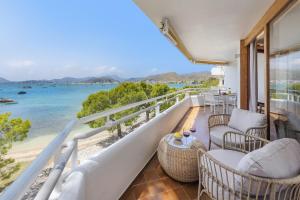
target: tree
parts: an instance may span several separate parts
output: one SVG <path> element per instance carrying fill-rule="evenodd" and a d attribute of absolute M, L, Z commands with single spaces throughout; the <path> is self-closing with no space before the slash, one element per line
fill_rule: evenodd
<path fill-rule="evenodd" d="M 139 83 L 125 82 L 120 84 L 115 88 L 107 92 L 100 92 L 90 95 L 87 100 L 84 100 L 82 110 L 76 115 L 80 118 L 83 117 L 112 108 L 115 108 L 123 106 L 150 98 L 158 96 L 163 95 L 171 91 L 168 85 L 162 84 L 157 84 L 153 85 L 142 82 Z M 120 112 L 110 116 L 110 120 L 117 120 L 125 116 L 136 112 L 141 109 L 152 105 L 150 104 L 147 104 L 140 106 Z M 94 128 L 99 127 L 104 125 L 106 119 L 100 119 L 90 123 L 90 126 Z M 138 117 L 125 121 L 125 126 L 130 126 L 136 121 Z M 117 128 L 119 137 L 121 137 L 121 126 L 119 125 L 113 129 Z M 147 118 L 148 117 L 149 113 L 147 113 Z"/>
<path fill-rule="evenodd" d="M 89 97 L 83 102 L 81 111 L 78 114 L 77 112 L 77 117 L 80 118 L 87 116 L 88 116 L 97 112 L 103 111 L 108 109 L 112 107 L 111 102 L 109 97 L 109 93 L 106 91 L 102 91 L 89 95 Z M 101 118 L 99 119 L 98 119 L 89 123 L 89 125 L 93 128 L 99 127 L 104 125 L 107 119 Z"/>
<path fill-rule="evenodd" d="M 20 118 L 18 118 L 10 119 L 11 113 L 3 113 L 5 114 L 0 114 L 0 175 L 1 181 L 7 179 L 8 179 L 15 173 L 19 170 L 20 166 L 17 162 L 16 164 L 14 158 L 7 158 L 6 156 L 8 152 L 12 147 L 13 143 L 18 141 L 22 141 L 26 138 L 28 133 L 31 126 L 30 122 L 28 120 L 24 121 Z"/>

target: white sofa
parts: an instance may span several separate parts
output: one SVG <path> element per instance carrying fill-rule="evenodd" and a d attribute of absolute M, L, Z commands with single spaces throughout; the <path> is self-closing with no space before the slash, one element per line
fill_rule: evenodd
<path fill-rule="evenodd" d="M 233 110 L 231 115 L 227 114 L 221 114 L 211 115 L 208 120 L 209 134 L 209 150 L 211 147 L 211 143 L 212 143 L 220 147 L 222 147 L 224 135 L 227 132 L 235 132 L 242 133 L 248 135 L 252 135 L 257 136 L 262 138 L 266 138 L 267 126 L 267 119 L 266 115 L 236 108 Z M 237 136 L 236 140 L 227 141 L 230 142 L 234 145 L 235 144 L 240 144 L 244 142 L 243 139 L 245 137 L 239 137 Z"/>
<path fill-rule="evenodd" d="M 198 150 L 199 181 L 200 179 L 198 200 L 204 193 L 212 199 L 228 200 L 247 199 L 262 199 L 275 200 L 296 199 L 300 199 L 300 144 L 294 139 L 286 138 L 270 142 L 261 138 L 240 133 L 226 133 L 224 137 L 224 148 L 212 150 L 207 152 L 203 150 Z M 242 137 L 244 142 L 241 148 L 231 149 L 230 139 Z"/>

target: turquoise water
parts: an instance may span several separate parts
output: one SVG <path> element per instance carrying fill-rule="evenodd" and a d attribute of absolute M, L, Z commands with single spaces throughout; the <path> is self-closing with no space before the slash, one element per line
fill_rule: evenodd
<path fill-rule="evenodd" d="M 32 127 L 28 137 L 30 138 L 42 135 L 53 134 L 60 132 L 68 122 L 76 117 L 76 113 L 81 110 L 81 103 L 87 98 L 89 94 L 102 90 L 107 90 L 116 86 L 116 84 L 111 84 L 99 85 L 95 84 L 91 85 L 56 85 L 55 87 L 52 85 L 31 85 L 33 89 L 23 89 L 21 84 L 0 84 L 0 97 L 10 98 L 15 100 L 19 103 L 7 105 L 0 104 L 0 113 L 7 112 L 11 112 L 13 117 L 21 117 L 24 119 L 28 119 L 32 122 Z M 28 93 L 24 95 L 18 95 L 18 91 L 25 91 Z"/>
<path fill-rule="evenodd" d="M 0 113 L 11 112 L 13 117 L 21 117 L 24 119 L 28 119 L 31 121 L 32 127 L 28 136 L 30 138 L 32 138 L 43 135 L 56 134 L 60 132 L 68 122 L 76 117 L 76 113 L 80 111 L 82 102 L 88 97 L 88 95 L 96 92 L 100 90 L 108 90 L 117 86 L 117 84 L 93 84 L 79 85 L 75 84 L 63 85 L 56 85 L 44 84 L 46 85 L 31 84 L 32 88 L 30 89 L 21 88 L 25 85 L 17 84 L 0 84 L 0 97 L 10 98 L 15 100 L 19 103 L 7 105 L 0 104 Z M 183 84 L 170 84 L 170 87 L 174 87 L 178 88 L 183 87 Z M 18 91 L 25 91 L 28 93 L 24 95 L 18 95 Z"/>

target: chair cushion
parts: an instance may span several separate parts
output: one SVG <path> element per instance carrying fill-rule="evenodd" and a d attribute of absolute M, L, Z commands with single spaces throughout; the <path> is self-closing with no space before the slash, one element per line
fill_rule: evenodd
<path fill-rule="evenodd" d="M 248 173 L 252 175 L 269 178 L 288 178 L 296 176 L 300 173 L 300 144 L 294 139 L 286 138 L 276 140 L 264 146 L 264 147 L 249 153 L 241 159 L 236 169 L 244 173 Z"/>
<path fill-rule="evenodd" d="M 239 162 L 245 155 L 245 154 L 240 152 L 229 150 L 219 149 L 215 149 L 217 150 L 212 150 L 207 152 L 207 155 L 208 154 L 218 161 L 224 164 L 226 167 L 234 169 L 236 168 Z M 237 177 L 233 177 L 233 173 L 232 173 L 228 171 L 223 168 L 217 168 L 219 167 L 214 168 L 214 165 L 212 165 L 203 157 L 202 156 L 201 161 L 201 162 L 204 167 L 208 166 L 207 170 L 215 177 L 221 182 L 233 190 L 233 188 L 236 188 L 236 181 Z M 230 194 L 228 191 L 222 192 L 222 188 L 217 184 L 216 179 L 212 179 L 211 177 L 208 177 L 206 172 L 202 178 L 202 183 L 205 188 L 217 199 L 232 200 L 237 198 L 233 196 L 235 195 Z"/>
<path fill-rule="evenodd" d="M 241 131 L 232 128 L 228 126 L 216 126 L 210 129 L 210 133 L 211 141 L 216 144 L 220 146 L 224 145 L 223 144 L 223 137 L 226 132 L 231 131 L 235 132 L 239 132 Z M 241 137 L 240 135 L 237 135 L 236 139 L 237 138 L 236 142 L 232 141 L 235 143 L 240 141 L 243 142 L 244 142 L 245 137 Z"/>
<path fill-rule="evenodd" d="M 246 154 L 241 152 L 230 150 L 220 149 L 217 149 L 213 150 L 206 152 L 213 157 L 213 158 L 227 166 L 233 169 L 236 169 L 240 161 L 245 155 Z"/>
<path fill-rule="evenodd" d="M 249 111 L 236 108 L 234 109 L 233 109 L 228 126 L 230 126 L 232 128 L 239 130 L 243 132 L 246 132 L 248 128 L 257 127 L 259 127 L 264 125 L 268 122 L 267 121 L 266 115 Z"/>

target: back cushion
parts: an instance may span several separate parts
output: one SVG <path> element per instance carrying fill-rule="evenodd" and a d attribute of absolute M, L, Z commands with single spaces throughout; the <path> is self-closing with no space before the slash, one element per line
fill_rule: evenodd
<path fill-rule="evenodd" d="M 246 110 L 235 108 L 232 112 L 229 123 L 227 124 L 232 128 L 237 129 L 243 132 L 247 132 L 245 131 L 249 128 L 255 127 L 259 127 L 264 125 L 267 123 L 267 119 L 265 115 L 263 114 L 253 112 Z"/>
<path fill-rule="evenodd" d="M 246 154 L 240 161 L 236 169 L 242 172 L 257 176 L 271 178 L 288 178 L 293 177 L 299 174 L 300 170 L 300 144 L 294 139 L 286 138 L 276 140 L 264 146 L 264 147 Z"/>

